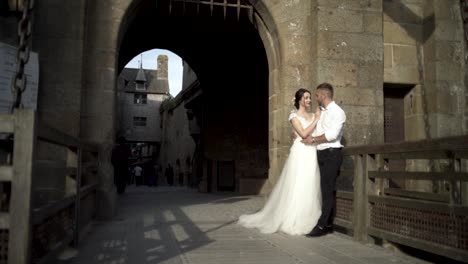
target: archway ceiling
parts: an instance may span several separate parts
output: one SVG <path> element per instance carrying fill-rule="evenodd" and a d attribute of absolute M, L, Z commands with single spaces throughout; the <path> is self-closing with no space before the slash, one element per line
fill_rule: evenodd
<path fill-rule="evenodd" d="M 156 7 L 153 1 L 142 1 L 132 21 L 124 35 L 119 52 L 118 69 L 119 73 L 124 65 L 135 56 L 144 51 L 155 48 L 168 49 L 182 57 L 192 67 L 201 79 L 206 71 L 213 72 L 213 67 L 206 67 L 222 63 L 226 60 L 233 59 L 236 53 L 252 50 L 263 49 L 262 43 L 255 28 L 251 22 L 248 9 L 241 11 L 238 19 L 237 15 L 238 9 L 232 8 L 214 7 L 212 11 L 209 6 L 199 6 L 186 4 L 184 8 L 180 3 L 173 3 L 169 13 L 169 2 L 159 1 Z"/>

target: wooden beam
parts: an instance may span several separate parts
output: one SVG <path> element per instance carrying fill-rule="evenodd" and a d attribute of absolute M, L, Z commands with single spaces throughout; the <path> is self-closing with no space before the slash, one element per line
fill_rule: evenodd
<path fill-rule="evenodd" d="M 42 223 L 43 221 L 49 217 L 54 215 L 58 212 L 66 208 L 72 204 L 73 204 L 76 198 L 76 196 L 74 195 L 70 195 L 58 201 L 51 202 L 39 208 L 35 208 L 33 211 L 32 216 L 32 224 L 35 225 Z"/>
<path fill-rule="evenodd" d="M 12 181 L 10 208 L 10 217 L 15 220 L 10 226 L 8 253 L 8 259 L 9 263 L 22 264 L 29 264 L 31 257 L 31 207 L 32 185 L 32 174 L 34 170 L 35 151 L 37 119 L 34 110 L 18 109 L 15 112 L 15 140 L 13 156 L 13 163 L 15 175 Z"/>
<path fill-rule="evenodd" d="M 354 198 L 354 194 L 353 192 L 343 191 L 337 191 L 336 193 L 336 197 L 339 198 L 341 198 L 349 200 L 353 200 Z"/>
<path fill-rule="evenodd" d="M 449 195 L 447 194 L 439 194 L 424 192 L 406 190 L 402 189 L 392 188 L 386 188 L 385 187 L 384 192 L 386 195 L 403 197 L 416 199 L 423 200 L 439 202 L 449 203 L 450 199 Z"/>
<path fill-rule="evenodd" d="M 390 179 L 423 180 L 435 180 L 446 181 L 453 180 L 464 181 L 468 181 L 468 173 L 454 172 L 420 172 L 398 171 L 369 171 L 369 178 L 386 178 Z"/>
<path fill-rule="evenodd" d="M 397 153 L 383 153 L 383 158 L 386 159 L 396 160 L 417 159 L 441 159 L 464 158 L 468 158 L 468 150 L 450 150 L 444 149 L 436 150 L 432 150 L 420 151 L 413 151 Z"/>
<path fill-rule="evenodd" d="M 68 175 L 76 175 L 77 173 L 78 168 L 72 167 L 68 167 L 65 165 L 54 161 L 46 160 L 36 160 L 35 164 L 36 172 L 35 170 L 36 175 L 41 174 L 46 174 L 46 173 L 50 175 L 52 174 L 57 176 L 58 177 L 64 177 Z"/>
<path fill-rule="evenodd" d="M 398 143 L 385 144 L 377 145 L 368 145 L 348 147 L 344 148 L 343 151 L 344 155 L 367 154 L 374 154 L 379 153 L 383 154 L 390 153 L 418 152 L 433 151 L 438 151 L 443 150 L 447 151 L 466 150 L 468 145 L 468 134 L 463 136 L 449 137 L 443 138 L 426 140 L 414 141 L 410 141 Z"/>
<path fill-rule="evenodd" d="M 440 244 L 401 235 L 392 233 L 387 231 L 374 228 L 369 228 L 368 232 L 370 235 L 385 239 L 396 243 L 405 245 L 422 250 L 440 255 L 463 262 L 468 259 L 468 251 L 447 246 Z"/>
<path fill-rule="evenodd" d="M 13 167 L 11 166 L 0 166 L 0 182 L 10 182 L 12 180 L 13 176 Z"/>
<path fill-rule="evenodd" d="M 79 231 L 80 227 L 79 223 L 80 217 L 80 209 L 81 195 L 82 186 L 81 188 L 82 172 L 82 150 L 80 147 L 77 152 L 77 163 L 78 165 L 76 177 L 76 191 L 74 217 L 74 228 L 73 237 L 74 245 L 77 249 L 78 248 L 79 238 Z"/>
<path fill-rule="evenodd" d="M 76 139 L 76 138 L 69 135 L 58 130 L 43 123 L 41 123 L 38 128 L 38 138 L 44 141 L 55 144 L 64 146 L 73 147 L 77 148 L 81 146 L 81 144 L 80 140 Z"/>
<path fill-rule="evenodd" d="M 81 195 L 80 195 L 82 199 L 89 195 L 92 192 L 97 189 L 98 184 L 90 184 L 88 185 L 87 185 L 83 187 L 81 187 Z"/>
<path fill-rule="evenodd" d="M 397 206 L 399 207 L 412 209 L 430 211 L 458 215 L 468 216 L 468 207 L 460 205 L 451 205 L 438 202 L 418 200 L 407 198 L 398 197 L 382 196 L 375 196 L 371 195 L 373 196 L 369 196 L 369 203 L 379 203 Z"/>
<path fill-rule="evenodd" d="M 14 124 L 15 122 L 14 115 L 8 114 L 0 114 L 0 133 L 13 133 L 14 131 Z"/>

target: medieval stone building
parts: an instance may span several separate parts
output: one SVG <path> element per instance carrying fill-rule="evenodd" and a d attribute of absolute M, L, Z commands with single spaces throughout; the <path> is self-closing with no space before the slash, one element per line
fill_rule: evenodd
<path fill-rule="evenodd" d="M 197 77 L 188 64 L 184 61 L 183 68 L 183 73 L 182 90 L 176 97 L 166 100 L 162 105 L 160 109 L 161 123 L 162 134 L 161 147 L 159 158 L 162 176 L 166 176 L 166 170 L 169 165 L 174 169 L 174 181 L 175 185 L 199 188 L 199 180 L 201 177 L 201 173 L 197 173 L 198 162 L 196 157 L 201 155 L 199 148 L 200 128 L 193 114 L 193 102 L 201 99 L 201 91 Z M 160 177 L 160 182 L 166 182 L 166 177 Z"/>
<path fill-rule="evenodd" d="M 118 101 L 117 106 L 118 112 L 117 135 L 125 137 L 127 141 L 138 143 L 144 143 L 147 147 L 142 155 L 147 156 L 159 151 L 161 139 L 161 122 L 159 112 L 160 107 L 163 101 L 170 97 L 167 72 L 168 64 L 168 58 L 164 54 L 157 57 L 158 63 L 158 70 L 145 70 L 141 67 L 138 69 L 124 68 L 118 77 L 117 84 Z"/>
<path fill-rule="evenodd" d="M 189 63 L 198 77 L 203 91 L 203 102 L 200 106 L 203 132 L 199 139 L 209 167 L 209 160 L 235 161 L 235 189 L 246 184 L 256 192 L 267 192 L 276 181 L 290 147 L 290 126 L 286 119 L 292 108 L 291 97 L 300 86 L 312 89 L 325 80 L 336 87 L 335 100 L 346 110 L 345 146 L 461 135 L 467 132 L 466 48 L 460 0 L 254 0 L 232 1 L 233 7 L 225 7 L 180 0 L 61 1 L 36 1 L 32 49 L 39 54 L 40 74 L 38 113 L 41 120 L 60 130 L 100 145 L 99 189 L 101 213 L 111 215 L 115 210 L 115 191 L 109 157 L 117 129 L 117 81 L 125 62 L 141 52 L 153 48 L 171 49 Z M 16 45 L 16 18 L 9 11 L 0 16 L 0 41 Z M 148 27 L 158 28 L 148 35 Z M 213 170 L 205 170 L 207 180 Z"/>

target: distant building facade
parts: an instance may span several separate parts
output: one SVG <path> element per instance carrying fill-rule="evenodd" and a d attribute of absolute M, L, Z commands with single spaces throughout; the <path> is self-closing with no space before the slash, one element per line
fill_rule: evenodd
<path fill-rule="evenodd" d="M 174 184 L 183 186 L 198 187 L 201 177 L 201 173 L 196 173 L 200 163 L 197 157 L 200 157 L 199 146 L 200 125 L 196 123 L 196 119 L 193 114 L 191 101 L 199 101 L 201 92 L 197 76 L 186 62 L 184 62 L 183 79 L 182 90 L 176 97 L 166 100 L 162 105 L 160 109 L 162 136 L 161 145 L 161 149 L 159 157 L 159 164 L 161 165 L 163 176 L 166 175 L 166 170 L 170 165 L 174 170 Z M 164 177 L 158 177 L 162 183 L 168 180 Z"/>
<path fill-rule="evenodd" d="M 118 78 L 118 135 L 125 137 L 128 141 L 137 143 L 141 146 L 144 146 L 138 150 L 145 152 L 138 155 L 149 156 L 158 151 L 161 140 L 161 133 L 159 109 L 163 101 L 170 97 L 167 71 L 168 65 L 168 58 L 165 54 L 157 57 L 158 63 L 158 70 L 146 70 L 141 67 L 138 69 L 124 68 Z"/>

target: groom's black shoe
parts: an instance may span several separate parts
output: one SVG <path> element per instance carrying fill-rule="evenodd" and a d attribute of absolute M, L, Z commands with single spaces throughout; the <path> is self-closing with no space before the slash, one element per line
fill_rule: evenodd
<path fill-rule="evenodd" d="M 325 229 L 327 233 L 333 233 L 334 232 L 333 227 L 332 225 L 328 225 L 323 229 Z"/>
<path fill-rule="evenodd" d="M 328 229 L 327 228 L 319 227 L 318 225 L 313 228 L 313 229 L 310 233 L 305 236 L 310 237 L 317 237 L 325 235 L 328 233 Z"/>

